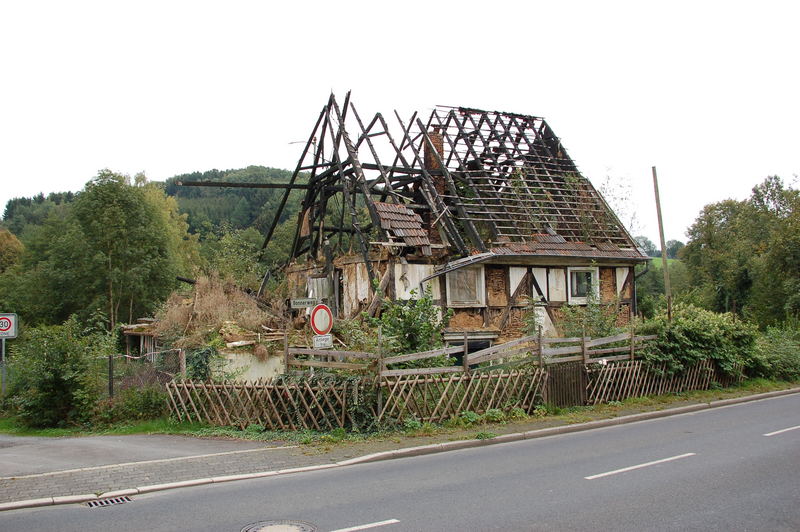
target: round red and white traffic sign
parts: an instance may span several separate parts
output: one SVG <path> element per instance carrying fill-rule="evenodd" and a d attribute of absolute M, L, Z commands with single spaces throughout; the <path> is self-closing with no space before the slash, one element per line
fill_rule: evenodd
<path fill-rule="evenodd" d="M 333 318 L 331 310 L 326 304 L 317 304 L 312 310 L 310 316 L 310 325 L 315 334 L 320 335 L 326 335 L 331 331 L 333 324 Z"/>

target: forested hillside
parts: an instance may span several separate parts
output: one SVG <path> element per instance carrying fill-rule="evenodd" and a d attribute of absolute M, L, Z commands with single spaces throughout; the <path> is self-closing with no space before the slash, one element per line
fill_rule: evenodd
<path fill-rule="evenodd" d="M 100 320 L 111 325 L 151 314 L 178 285 L 177 276 L 192 278 L 200 274 L 215 272 L 244 288 L 257 289 L 265 272 L 287 260 L 300 200 L 299 192 L 293 191 L 268 250 L 262 251 L 263 235 L 271 223 L 284 190 L 177 186 L 181 181 L 219 181 L 253 183 L 288 182 L 290 171 L 253 166 L 239 170 L 199 172 L 172 177 L 165 182 L 148 182 L 144 175 L 130 177 L 103 170 L 79 192 L 40 194 L 32 198 L 15 198 L 6 204 L 0 230 L 0 307 L 5 312 L 17 312 L 29 324 L 59 324 L 75 313 L 85 322 Z"/>

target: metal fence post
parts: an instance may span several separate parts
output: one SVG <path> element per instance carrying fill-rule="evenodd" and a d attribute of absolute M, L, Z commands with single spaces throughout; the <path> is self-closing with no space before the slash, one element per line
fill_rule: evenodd
<path fill-rule="evenodd" d="M 5 338 L 0 339 L 1 344 L 0 351 L 0 394 L 5 397 L 6 391 L 6 378 L 7 376 L 6 371 L 5 348 Z"/>
<path fill-rule="evenodd" d="M 113 354 L 108 354 L 108 389 L 109 397 L 112 398 L 114 397 L 114 385 L 113 378 L 114 380 L 113 369 Z"/>

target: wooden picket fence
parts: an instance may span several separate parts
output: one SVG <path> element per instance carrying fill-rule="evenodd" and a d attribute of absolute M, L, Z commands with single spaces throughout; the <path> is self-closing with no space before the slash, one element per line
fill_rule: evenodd
<path fill-rule="evenodd" d="M 371 380 L 353 381 L 342 381 L 334 384 L 318 382 L 278 383 L 267 380 L 259 380 L 252 382 L 219 382 L 171 381 L 166 385 L 171 413 L 181 421 L 195 421 L 221 426 L 233 426 L 244 428 L 255 423 L 271 430 L 294 430 L 309 429 L 321 431 L 356 426 L 351 402 L 355 397 L 363 396 L 364 388 L 374 386 Z M 372 410 L 371 416 L 376 416 L 375 405 L 364 405 Z"/>
<path fill-rule="evenodd" d="M 461 373 L 454 375 L 430 375 L 410 374 L 385 377 L 380 380 L 382 405 L 379 411 L 379 420 L 397 420 L 412 417 L 421 421 L 440 422 L 456 416 L 465 411 L 483 413 L 490 409 L 508 410 L 519 407 L 529 414 L 540 403 L 547 371 L 541 367 L 533 369 L 489 372 Z"/>

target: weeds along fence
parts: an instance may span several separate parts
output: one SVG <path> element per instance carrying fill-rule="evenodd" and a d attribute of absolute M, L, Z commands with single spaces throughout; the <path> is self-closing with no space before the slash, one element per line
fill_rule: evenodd
<path fill-rule="evenodd" d="M 663 368 L 648 366 L 634 356 L 650 337 L 626 334 L 602 338 L 564 338 L 548 339 L 531 336 L 471 353 L 463 346 L 448 347 L 417 353 L 386 357 L 380 353 L 285 348 L 287 368 L 318 368 L 346 370 L 356 374 L 348 377 L 305 374 L 251 382 L 212 382 L 172 381 L 167 384 L 171 412 L 177 419 L 218 425 L 246 427 L 255 423 L 271 430 L 320 430 L 361 427 L 377 422 L 389 424 L 409 418 L 430 422 L 440 422 L 466 411 L 483 413 L 491 409 L 509 410 L 519 408 L 529 414 L 541 403 L 569 406 L 590 405 L 648 395 L 707 389 L 715 382 L 725 382 L 725 378 L 717 373 L 711 361 L 704 361 L 677 375 L 668 375 Z M 459 366 L 426 367 L 396 367 L 460 353 L 463 361 Z"/>

